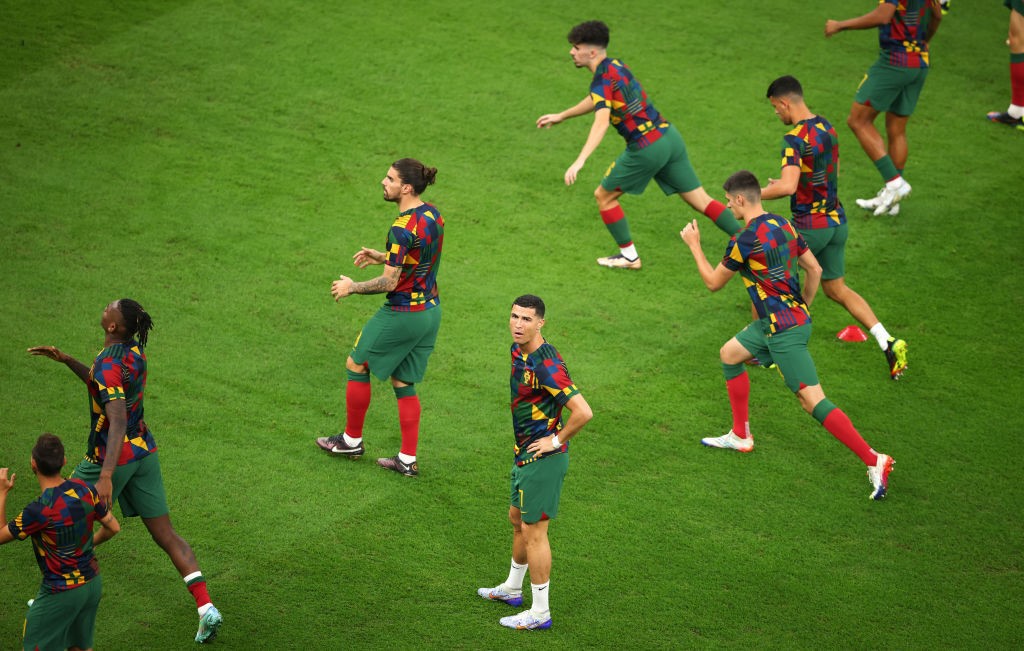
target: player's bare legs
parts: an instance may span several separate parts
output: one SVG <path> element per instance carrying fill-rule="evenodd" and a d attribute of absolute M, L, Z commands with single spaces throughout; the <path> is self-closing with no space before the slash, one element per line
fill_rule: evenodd
<path fill-rule="evenodd" d="M 141 518 L 153 539 L 166 553 L 182 577 L 186 576 L 200 569 L 190 545 L 174 530 L 168 514 L 153 518 Z"/>
<path fill-rule="evenodd" d="M 902 116 L 891 113 L 886 113 L 886 128 L 888 144 L 887 149 L 890 157 L 897 170 L 904 170 L 908 157 L 908 144 L 906 134 L 906 127 L 909 116 Z"/>
<path fill-rule="evenodd" d="M 847 124 L 852 131 L 870 160 L 875 161 L 887 154 L 884 141 L 874 124 L 879 112 L 869 106 L 854 102 L 847 120 Z"/>
<path fill-rule="evenodd" d="M 839 304 L 867 329 L 871 328 L 879 321 L 866 301 L 860 295 L 845 284 L 844 277 L 822 281 L 822 287 L 827 297 L 833 301 Z"/>

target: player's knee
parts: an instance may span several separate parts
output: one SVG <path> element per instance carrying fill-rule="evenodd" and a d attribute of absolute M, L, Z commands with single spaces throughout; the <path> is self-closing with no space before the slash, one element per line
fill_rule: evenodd
<path fill-rule="evenodd" d="M 830 299 L 838 303 L 842 303 L 846 288 L 845 284 L 841 280 L 835 281 L 824 281 L 822 284 L 822 288 L 826 296 Z"/>

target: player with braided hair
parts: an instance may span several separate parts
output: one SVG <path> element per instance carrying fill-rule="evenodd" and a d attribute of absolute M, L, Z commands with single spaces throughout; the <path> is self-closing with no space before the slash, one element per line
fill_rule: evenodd
<path fill-rule="evenodd" d="M 201 621 L 194 641 L 204 643 L 214 639 L 222 623 L 222 616 L 209 597 L 205 581 L 190 545 L 174 529 L 171 523 L 155 440 L 144 419 L 143 400 L 147 375 L 147 362 L 144 349 L 153 326 L 152 317 L 137 301 L 125 297 L 106 306 L 100 319 L 104 332 L 104 347 L 89 367 L 54 346 L 38 346 L 27 349 L 30 354 L 46 357 L 65 364 L 87 385 L 91 400 L 91 428 L 85 457 L 75 468 L 72 477 L 94 484 L 101 501 L 110 509 L 117 500 L 125 517 L 140 516 L 155 542 L 166 552 L 185 582 L 196 603 Z"/>

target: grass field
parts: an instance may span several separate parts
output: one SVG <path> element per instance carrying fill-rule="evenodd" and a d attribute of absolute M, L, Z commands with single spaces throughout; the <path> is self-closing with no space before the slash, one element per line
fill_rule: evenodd
<path fill-rule="evenodd" d="M 226 623 L 216 644 L 226 648 L 508 647 L 1021 648 L 1024 595 L 1021 453 L 1012 438 L 1021 428 L 1021 346 L 1015 331 L 1024 303 L 1013 269 L 1020 269 L 1024 134 L 984 121 L 985 111 L 1004 109 L 1010 96 L 1002 3 L 957 2 L 933 44 L 933 70 L 910 127 L 912 195 L 897 218 L 863 216 L 852 199 L 875 193 L 880 179 L 844 123 L 856 85 L 877 52 L 873 31 L 822 38 L 823 21 L 870 11 L 873 2 L 669 3 L 649 11 L 623 12 L 619 2 L 494 4 L 433 0 L 387 4 L 222 1 L 27 3 L 0 1 L 0 217 L 2 221 L 0 382 L 9 394 L 0 427 L 0 463 L 19 473 L 7 517 L 37 495 L 27 455 L 43 430 L 62 435 L 76 461 L 88 432 L 86 390 L 66 368 L 24 353 L 31 345 L 54 344 L 87 362 L 102 346 L 99 316 L 107 301 L 131 295 L 154 315 L 146 415 L 158 441 L 174 525 L 192 544 Z M 759 449 L 747 456 L 703 448 L 698 441 L 731 425 L 717 348 L 748 321 L 750 307 L 738 282 L 714 296 L 704 289 L 677 231 L 696 214 L 655 188 L 624 201 L 645 266 L 638 274 L 599 269 L 592 260 L 615 251 L 590 195 L 622 142 L 611 132 L 570 189 L 560 179 L 586 137 L 589 117 L 538 132 L 534 119 L 578 102 L 590 77 L 571 66 L 565 36 L 571 24 L 597 16 L 612 25 L 611 53 L 629 63 L 662 113 L 679 126 L 704 185 L 714 196 L 733 170 L 776 175 L 782 128 L 763 93 L 781 73 L 802 79 L 810 106 L 837 125 L 844 152 L 839 191 L 850 213 L 847 282 L 867 298 L 890 331 L 910 342 L 910 368 L 902 382 L 890 382 L 878 347 L 835 340 L 851 317 L 820 295 L 811 347 L 825 390 L 874 446 L 897 459 L 887 500 L 873 504 L 860 462 L 802 411 L 775 373 L 752 371 L 751 421 Z M 395 209 L 381 200 L 378 182 L 393 159 L 417 156 L 441 172 L 424 197 L 442 209 L 448 225 L 440 283 L 445 323 L 420 395 L 424 406 L 418 480 L 376 469 L 372 457 L 394 454 L 400 439 L 391 387 L 375 381 L 362 461 L 327 458 L 312 441 L 343 426 L 343 358 L 380 296 L 331 301 L 328 285 L 340 272 L 369 279 L 349 263 L 359 246 L 380 246 Z M 553 630 L 522 635 L 496 625 L 511 609 L 478 600 L 474 588 L 501 582 L 508 570 L 507 475 L 512 440 L 508 414 L 508 307 L 513 297 L 536 292 L 548 302 L 547 338 L 559 348 L 596 415 L 574 444 L 560 517 L 551 526 Z M 196 611 L 173 567 L 134 518 L 99 555 L 105 578 L 96 649 L 191 647 Z M 40 581 L 28 542 L 0 549 L 0 649 L 19 648 L 25 603 Z M 704 221 L 705 252 L 718 256 L 725 240 Z"/>

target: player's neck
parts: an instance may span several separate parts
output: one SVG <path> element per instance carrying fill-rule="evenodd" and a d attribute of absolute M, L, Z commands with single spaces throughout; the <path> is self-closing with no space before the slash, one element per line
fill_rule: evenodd
<path fill-rule="evenodd" d="M 524 344 L 520 344 L 520 350 L 526 355 L 532 354 L 534 352 L 542 346 L 544 342 L 543 336 L 538 335 L 538 336 Z"/>
<path fill-rule="evenodd" d="M 50 477 L 38 474 L 36 476 L 40 486 L 40 490 L 43 491 L 60 486 L 65 480 L 59 475 Z"/>
<path fill-rule="evenodd" d="M 606 52 L 596 56 L 596 57 L 589 62 L 587 66 L 591 73 L 595 72 L 597 67 L 608 57 Z"/>
<path fill-rule="evenodd" d="M 404 213 L 418 207 L 424 203 L 419 197 L 419 195 L 403 195 L 398 202 L 399 213 Z"/>

